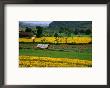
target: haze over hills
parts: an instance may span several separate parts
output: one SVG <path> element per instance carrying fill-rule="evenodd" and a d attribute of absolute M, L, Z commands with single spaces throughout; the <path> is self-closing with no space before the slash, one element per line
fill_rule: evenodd
<path fill-rule="evenodd" d="M 50 25 L 48 24 L 52 22 L 50 21 L 19 21 L 19 27 L 22 28 L 28 27 L 33 28 L 37 27 L 35 26 L 47 27 Z"/>
<path fill-rule="evenodd" d="M 52 21 L 45 22 L 47 21 L 37 22 L 32 21 L 34 22 L 29 21 L 31 22 L 27 21 L 20 21 L 19 23 L 19 27 L 22 28 L 28 27 L 33 28 L 37 27 L 35 26 L 48 27 L 50 29 L 55 29 L 66 28 L 71 30 L 78 29 L 78 30 L 83 29 L 85 30 L 88 29 L 92 30 L 92 21 L 56 21 L 50 22 Z"/>

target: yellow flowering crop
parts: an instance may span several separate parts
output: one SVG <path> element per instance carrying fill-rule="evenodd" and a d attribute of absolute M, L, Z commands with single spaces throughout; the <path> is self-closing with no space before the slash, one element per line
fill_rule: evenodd
<path fill-rule="evenodd" d="M 92 61 L 86 60 L 75 59 L 63 58 L 58 58 L 44 57 L 30 56 L 19 56 L 19 67 L 91 67 L 92 65 Z"/>
<path fill-rule="evenodd" d="M 92 42 L 92 38 L 90 37 L 56 37 L 58 38 L 54 37 L 43 37 L 39 38 L 35 38 L 35 42 L 41 42 L 45 43 L 43 42 L 47 43 L 45 42 L 50 43 L 88 43 Z M 33 42 L 32 38 L 28 39 L 29 38 L 19 38 L 19 42 Z"/>

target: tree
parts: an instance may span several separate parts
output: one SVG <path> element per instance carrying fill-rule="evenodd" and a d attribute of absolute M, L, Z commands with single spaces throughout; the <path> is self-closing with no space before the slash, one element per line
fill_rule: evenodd
<path fill-rule="evenodd" d="M 59 32 L 59 33 L 63 33 L 64 32 L 64 28 L 62 27 L 60 27 Z"/>
<path fill-rule="evenodd" d="M 55 32 L 54 37 L 58 37 L 58 34 L 56 33 Z"/>
<path fill-rule="evenodd" d="M 85 32 L 82 28 L 79 32 L 82 34 L 85 33 Z"/>
<path fill-rule="evenodd" d="M 86 35 L 88 35 L 92 33 L 90 29 L 87 29 L 85 32 Z"/>
<path fill-rule="evenodd" d="M 26 26 L 25 32 L 32 32 L 32 29 L 27 27 Z"/>
<path fill-rule="evenodd" d="M 74 34 L 77 35 L 79 33 L 78 29 L 75 29 Z"/>
<path fill-rule="evenodd" d="M 42 27 L 38 26 L 36 28 L 38 29 L 37 32 L 36 36 L 39 37 L 43 36 L 42 35 L 42 31 L 43 33 Z"/>

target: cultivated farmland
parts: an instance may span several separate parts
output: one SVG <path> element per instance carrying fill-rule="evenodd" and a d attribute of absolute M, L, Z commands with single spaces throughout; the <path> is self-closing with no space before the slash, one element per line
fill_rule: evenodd
<path fill-rule="evenodd" d="M 28 67 L 32 68 L 33 67 L 73 67 L 92 67 L 92 22 L 90 21 L 57 21 L 47 22 L 41 21 L 43 22 L 28 22 L 23 21 L 19 22 L 19 67 L 21 68 Z"/>

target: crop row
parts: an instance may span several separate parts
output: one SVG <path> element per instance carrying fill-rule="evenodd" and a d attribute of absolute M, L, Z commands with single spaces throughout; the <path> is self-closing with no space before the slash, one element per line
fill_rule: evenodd
<path fill-rule="evenodd" d="M 45 42 L 52 43 L 91 43 L 92 42 L 92 38 L 90 37 L 43 37 L 39 38 L 34 38 L 36 39 L 30 38 L 19 38 L 19 42 L 38 42 L 47 43 Z"/>
<path fill-rule="evenodd" d="M 19 67 L 92 67 L 92 61 L 86 60 L 74 59 L 62 58 L 58 58 L 44 57 L 30 56 L 19 56 Z"/>

